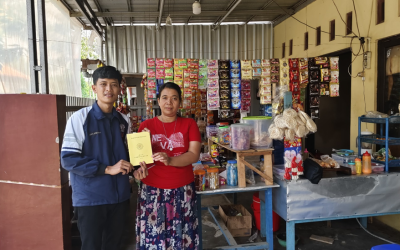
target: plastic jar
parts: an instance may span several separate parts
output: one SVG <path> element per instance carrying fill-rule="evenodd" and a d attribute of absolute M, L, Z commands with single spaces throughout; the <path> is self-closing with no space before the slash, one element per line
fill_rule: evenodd
<path fill-rule="evenodd" d="M 198 191 L 204 191 L 205 189 L 205 171 L 203 170 L 195 170 L 194 172 L 195 186 L 195 190 Z"/>
<path fill-rule="evenodd" d="M 246 150 L 250 149 L 250 131 L 252 130 L 252 126 L 248 124 L 232 124 L 230 128 L 230 140 L 231 140 L 230 144 L 232 149 L 237 150 Z"/>
<path fill-rule="evenodd" d="M 354 175 L 356 174 L 356 170 L 355 163 L 354 162 L 350 162 L 349 161 L 348 166 L 351 170 L 351 174 Z"/>
<path fill-rule="evenodd" d="M 210 125 L 206 127 L 207 138 L 211 138 L 216 137 L 218 133 L 218 130 L 217 126 L 213 125 Z"/>
<path fill-rule="evenodd" d="M 228 160 L 227 169 L 227 184 L 230 186 L 237 186 L 238 184 L 238 176 L 237 165 L 237 161 L 235 160 Z"/>
<path fill-rule="evenodd" d="M 229 126 L 222 126 L 224 127 L 219 127 L 218 132 L 218 140 L 220 144 L 230 144 L 230 130 Z"/>
<path fill-rule="evenodd" d="M 361 160 L 360 158 L 356 158 L 355 161 L 356 174 L 362 174 L 362 165 Z"/>
<path fill-rule="evenodd" d="M 365 174 L 370 174 L 372 173 L 371 160 L 371 155 L 367 152 L 365 152 L 362 156 L 362 173 Z"/>
<path fill-rule="evenodd" d="M 219 172 L 218 168 L 212 168 L 208 169 L 209 189 L 218 189 L 219 187 Z"/>

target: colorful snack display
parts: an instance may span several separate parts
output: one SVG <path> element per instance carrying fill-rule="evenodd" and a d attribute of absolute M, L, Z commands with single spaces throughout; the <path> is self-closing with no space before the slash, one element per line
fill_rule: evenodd
<path fill-rule="evenodd" d="M 320 91 L 320 95 L 322 96 L 326 95 L 328 96 L 330 95 L 329 92 L 330 94 L 329 89 L 329 84 L 325 83 L 321 83 L 319 86 Z"/>
<path fill-rule="evenodd" d="M 254 59 L 256 60 L 252 60 L 252 67 L 255 68 L 260 68 L 261 66 L 261 60 L 259 59 Z"/>
<path fill-rule="evenodd" d="M 234 98 L 241 98 L 241 91 L 238 89 L 232 89 L 231 92 L 231 96 L 232 100 Z"/>
<path fill-rule="evenodd" d="M 339 84 L 335 84 L 331 83 L 330 86 L 330 96 L 333 97 L 339 97 Z"/>
<path fill-rule="evenodd" d="M 299 69 L 302 70 L 307 70 L 308 68 L 308 58 L 300 58 L 299 61 Z"/>
<path fill-rule="evenodd" d="M 191 69 L 190 70 L 189 75 L 190 79 L 198 79 L 198 76 L 199 70 L 195 68 Z"/>
<path fill-rule="evenodd" d="M 175 68 L 174 71 L 174 80 L 183 80 L 183 69 Z"/>
<path fill-rule="evenodd" d="M 211 59 L 207 61 L 207 68 L 211 69 L 210 68 L 218 69 L 218 60 L 215 60 Z"/>
<path fill-rule="evenodd" d="M 270 58 L 270 62 L 271 66 L 278 64 L 279 66 L 279 59 L 275 58 L 271 59 Z"/>
<path fill-rule="evenodd" d="M 333 70 L 339 70 L 339 57 L 331 57 L 330 60 L 330 69 Z"/>
<path fill-rule="evenodd" d="M 208 84 L 208 88 L 218 88 L 219 85 L 217 77 L 216 79 L 208 79 L 207 84 Z"/>
<path fill-rule="evenodd" d="M 164 61 L 164 68 L 173 68 L 174 66 L 174 60 L 170 58 L 165 58 Z"/>
<path fill-rule="evenodd" d="M 263 104 L 271 104 L 272 101 L 271 96 L 272 95 L 267 95 L 265 96 L 261 96 L 260 99 L 260 103 Z"/>
<path fill-rule="evenodd" d="M 179 68 L 184 69 L 188 68 L 187 59 L 181 58 L 183 59 L 179 59 Z"/>
<path fill-rule="evenodd" d="M 219 69 L 229 69 L 230 64 L 229 60 L 219 60 Z"/>
<path fill-rule="evenodd" d="M 321 82 L 330 82 L 330 73 L 328 68 L 322 68 L 321 71 Z"/>
<path fill-rule="evenodd" d="M 218 110 L 220 106 L 219 99 L 220 98 L 208 98 L 207 101 L 207 110 Z"/>
<path fill-rule="evenodd" d="M 241 83 L 241 89 L 251 89 L 251 85 L 250 81 L 246 80 L 242 80 Z"/>
<path fill-rule="evenodd" d="M 247 99 L 251 99 L 251 91 L 249 90 L 242 90 L 241 92 L 241 96 L 242 100 Z M 232 91 L 233 93 L 233 90 Z"/>
<path fill-rule="evenodd" d="M 209 80 L 205 79 L 199 79 L 198 82 L 198 88 L 201 89 L 207 89 L 207 81 Z"/>
<path fill-rule="evenodd" d="M 156 99 L 156 90 L 154 89 L 149 89 L 148 92 L 148 98 L 151 99 Z"/>
<path fill-rule="evenodd" d="M 290 58 L 289 61 L 289 65 L 290 69 L 298 69 L 299 67 L 299 62 L 297 58 Z"/>
<path fill-rule="evenodd" d="M 207 79 L 208 75 L 208 69 L 206 68 L 200 68 L 199 71 L 198 79 Z"/>
<path fill-rule="evenodd" d="M 250 112 L 251 103 L 250 102 L 252 101 L 248 100 L 244 99 L 246 100 L 242 100 L 241 103 L 241 112 L 246 112 L 246 113 Z"/>
<path fill-rule="evenodd" d="M 239 79 L 231 79 L 230 82 L 231 83 L 231 87 L 232 89 L 235 88 L 240 89 L 241 87 L 241 80 Z"/>
<path fill-rule="evenodd" d="M 230 72 L 230 78 L 240 78 L 241 76 L 241 70 L 239 69 L 231 69 Z"/>
<path fill-rule="evenodd" d="M 156 78 L 159 79 L 165 79 L 165 69 L 156 69 Z"/>
<path fill-rule="evenodd" d="M 190 79 L 185 79 L 184 78 L 183 83 L 185 90 L 186 88 L 190 88 Z"/>
<path fill-rule="evenodd" d="M 231 105 L 232 109 L 241 109 L 241 100 L 239 98 L 235 98 L 231 100 Z"/>
<path fill-rule="evenodd" d="M 202 69 L 207 68 L 208 64 L 208 60 L 204 59 L 200 59 L 199 62 L 199 68 Z"/>
<path fill-rule="evenodd" d="M 247 69 L 242 67 L 242 73 L 241 71 L 242 75 L 242 79 L 252 79 L 252 69 Z M 242 65 L 243 67 L 243 64 Z"/>
<path fill-rule="evenodd" d="M 310 107 L 319 107 L 320 99 L 320 97 L 318 96 L 310 96 Z"/>
<path fill-rule="evenodd" d="M 197 79 L 190 79 L 190 88 L 193 89 L 198 89 L 198 83 Z"/>
<path fill-rule="evenodd" d="M 261 68 L 253 68 L 253 77 L 260 77 L 261 76 L 261 72 L 262 72 Z"/>
<path fill-rule="evenodd" d="M 156 68 L 156 62 L 154 58 L 147 58 L 147 68 Z"/>
<path fill-rule="evenodd" d="M 300 83 L 303 84 L 307 84 L 309 81 L 308 71 L 301 71 L 300 74 Z"/>
<path fill-rule="evenodd" d="M 262 79 L 261 77 L 260 84 L 261 85 L 267 85 L 271 84 L 271 80 L 270 77 L 263 77 Z"/>
<path fill-rule="evenodd" d="M 183 81 L 184 80 L 174 80 L 174 83 L 178 85 L 181 89 L 184 88 Z"/>
<path fill-rule="evenodd" d="M 228 80 L 220 80 L 219 83 L 220 89 L 230 89 L 230 81 Z"/>
<path fill-rule="evenodd" d="M 271 71 L 269 67 L 267 68 L 262 68 L 261 77 L 269 77 L 271 73 Z"/>
<path fill-rule="evenodd" d="M 188 66 L 189 68 L 198 69 L 199 67 L 199 60 L 197 59 L 188 59 Z"/>
<path fill-rule="evenodd" d="M 238 60 L 231 60 L 230 63 L 230 68 L 233 69 L 240 69 L 240 61 Z"/>
<path fill-rule="evenodd" d="M 165 79 L 167 79 L 172 80 L 174 77 L 174 71 L 172 67 L 170 68 L 165 68 Z"/>
<path fill-rule="evenodd" d="M 150 79 L 155 79 L 156 77 L 156 70 L 152 68 L 148 68 L 147 71 L 147 78 Z"/>
<path fill-rule="evenodd" d="M 219 76 L 218 73 L 218 69 L 216 68 L 208 68 L 208 74 L 207 78 L 210 79 L 217 78 L 218 80 Z"/>
<path fill-rule="evenodd" d="M 219 78 L 222 79 L 229 79 L 229 70 L 219 70 Z"/>
<path fill-rule="evenodd" d="M 339 83 L 339 71 L 331 71 L 331 77 L 330 82 L 333 83 Z"/>
<path fill-rule="evenodd" d="M 244 69 L 251 69 L 252 67 L 251 60 L 241 60 L 241 67 L 242 71 Z"/>
<path fill-rule="evenodd" d="M 219 94 L 221 100 L 224 99 L 230 99 L 230 90 L 220 90 L 220 94 L 219 92 L 220 96 Z"/>
<path fill-rule="evenodd" d="M 280 72 L 280 70 L 279 65 L 274 65 L 276 66 L 271 66 L 271 71 L 270 69 L 271 74 L 279 74 Z"/>
<path fill-rule="evenodd" d="M 217 88 L 209 88 L 207 91 L 207 99 L 218 98 L 219 96 L 219 89 Z"/>
<path fill-rule="evenodd" d="M 230 109 L 231 107 L 231 101 L 229 100 L 220 100 L 220 103 L 221 109 Z"/>
<path fill-rule="evenodd" d="M 165 68 L 164 62 L 164 58 L 156 58 L 156 67 L 157 69 L 161 69 Z"/>

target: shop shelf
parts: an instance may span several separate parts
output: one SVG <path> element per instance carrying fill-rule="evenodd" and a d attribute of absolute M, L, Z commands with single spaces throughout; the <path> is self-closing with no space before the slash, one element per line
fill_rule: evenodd
<path fill-rule="evenodd" d="M 369 143 L 373 144 L 382 145 L 386 146 L 386 140 L 384 134 L 383 136 L 381 135 L 374 134 L 370 135 L 362 135 L 360 136 L 361 142 Z M 390 137 L 388 139 L 389 145 L 400 145 L 400 138 Z"/>
<path fill-rule="evenodd" d="M 400 124 L 400 116 L 391 116 L 387 118 L 371 118 L 363 116 L 360 117 L 361 121 L 361 122 L 372 123 L 381 124 L 385 124 L 388 120 L 388 123 L 399 124 Z"/>
<path fill-rule="evenodd" d="M 388 161 L 388 166 L 391 167 L 400 167 L 400 159 L 398 159 L 394 160 Z M 385 161 L 374 160 L 373 158 L 372 162 L 379 163 L 384 165 L 386 164 Z"/>

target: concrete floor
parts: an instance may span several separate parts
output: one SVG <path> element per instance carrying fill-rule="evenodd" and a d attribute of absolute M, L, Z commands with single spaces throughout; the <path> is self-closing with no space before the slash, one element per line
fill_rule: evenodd
<path fill-rule="evenodd" d="M 327 228 L 327 222 L 319 222 L 299 224 L 296 225 L 296 234 L 301 238 L 295 249 L 297 250 L 363 250 L 367 250 L 374 246 L 386 243 L 381 240 L 371 236 L 364 231 L 360 227 L 355 219 L 331 221 L 331 228 Z M 203 231 L 203 249 L 210 249 L 227 245 L 225 239 L 214 222 L 208 211 L 202 211 Z M 131 197 L 131 212 L 129 215 L 129 226 L 126 231 L 123 247 L 120 250 L 135 250 L 135 217 L 137 190 L 135 190 Z M 400 244 L 400 232 L 390 228 L 374 220 L 374 223 L 368 225 L 368 230 L 373 233 L 379 236 Z M 202 206 L 207 206 L 228 204 L 227 199 L 221 195 L 216 195 L 212 196 L 204 196 L 202 202 Z M 237 195 L 238 203 L 243 205 L 246 209 L 252 213 L 251 207 L 252 199 L 252 193 L 241 193 Z M 330 237 L 335 240 L 332 245 L 315 241 L 309 239 L 312 234 L 320 236 Z M 274 250 L 282 250 L 287 249 L 279 245 L 275 236 L 274 241 Z M 235 238 L 238 244 L 243 244 L 248 242 L 248 237 Z M 280 222 L 280 230 L 274 233 L 274 235 L 281 232 L 285 232 L 285 223 L 282 219 Z M 74 250 L 79 250 L 79 239 L 73 240 Z M 266 240 L 258 236 L 255 242 Z M 227 195 L 227 198 L 232 201 L 233 195 Z M 257 232 L 256 231 L 253 226 L 253 232 Z M 75 235 L 77 234 L 75 229 Z"/>

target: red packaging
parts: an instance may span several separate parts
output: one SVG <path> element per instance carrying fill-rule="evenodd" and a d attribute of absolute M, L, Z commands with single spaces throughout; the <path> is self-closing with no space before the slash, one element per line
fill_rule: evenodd
<path fill-rule="evenodd" d="M 165 79 L 165 69 L 156 69 L 156 79 Z"/>
<path fill-rule="evenodd" d="M 251 89 L 251 85 L 250 81 L 246 80 L 242 80 L 241 83 L 241 87 L 243 90 L 246 89 Z"/>
<path fill-rule="evenodd" d="M 298 69 L 299 67 L 299 62 L 297 58 L 290 58 L 289 61 L 289 65 L 290 69 Z"/>
<path fill-rule="evenodd" d="M 189 79 L 190 78 L 190 74 L 191 70 L 189 69 L 184 69 L 183 72 L 183 78 L 185 79 Z"/>
<path fill-rule="evenodd" d="M 251 99 L 251 91 L 249 90 L 242 90 L 241 93 L 241 98 L 242 100 L 247 99 Z"/>
<path fill-rule="evenodd" d="M 188 62 L 189 68 L 198 69 L 199 67 L 199 60 L 197 59 L 188 59 Z"/>
<path fill-rule="evenodd" d="M 293 81 L 299 81 L 299 71 L 297 70 L 290 70 L 290 79 L 291 83 Z"/>
<path fill-rule="evenodd" d="M 156 89 L 156 80 L 152 79 L 149 79 L 148 82 L 148 89 Z"/>
<path fill-rule="evenodd" d="M 198 79 L 198 69 L 190 69 L 189 75 L 190 79 Z"/>
<path fill-rule="evenodd" d="M 156 62 L 154 58 L 147 58 L 147 68 L 155 68 L 156 66 Z"/>
<path fill-rule="evenodd" d="M 150 79 L 155 79 L 156 77 L 156 70 L 151 68 L 147 69 L 147 78 Z"/>
<path fill-rule="evenodd" d="M 197 79 L 190 79 L 190 88 L 195 90 L 198 89 L 198 84 Z"/>
<path fill-rule="evenodd" d="M 244 112 L 250 112 L 250 108 L 251 102 L 250 100 L 242 100 L 241 103 L 241 111 Z"/>
<path fill-rule="evenodd" d="M 174 63 L 173 59 L 167 58 L 165 58 L 164 61 L 164 67 L 166 68 L 170 68 L 174 67 Z"/>
<path fill-rule="evenodd" d="M 164 62 L 164 58 L 156 58 L 156 67 L 157 69 L 161 69 L 165 68 Z"/>

